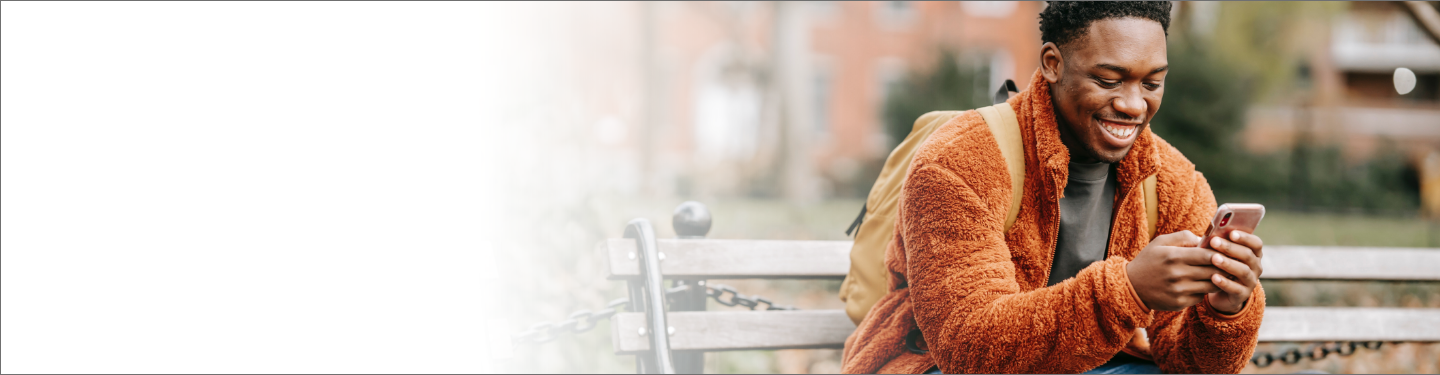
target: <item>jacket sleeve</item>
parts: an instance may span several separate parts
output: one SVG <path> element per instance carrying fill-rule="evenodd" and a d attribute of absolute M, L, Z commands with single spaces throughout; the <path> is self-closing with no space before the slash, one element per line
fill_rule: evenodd
<path fill-rule="evenodd" d="M 917 162 L 905 185 L 899 224 L 908 262 L 907 274 L 916 322 L 930 348 L 930 354 L 944 373 L 1079 373 L 1104 363 L 1124 347 L 1137 327 L 1146 327 L 1151 321 L 1150 311 L 1136 298 L 1124 270 L 1126 260 L 1116 256 L 1082 270 L 1076 277 L 1056 285 L 1023 292 L 1016 280 L 1016 269 L 1004 238 L 1003 223 L 1010 195 L 1008 178 L 994 174 L 1006 173 L 1003 166 L 968 166 L 960 175 L 946 166 Z"/>
<path fill-rule="evenodd" d="M 1258 332 L 1265 306 L 1263 288 L 1257 286 L 1241 311 L 1229 317 L 1213 309 L 1208 302 L 1202 302 L 1178 312 L 1156 311 L 1154 320 L 1146 330 L 1150 332 L 1151 354 L 1164 373 L 1239 373 L 1253 354 L 1258 338 Z M 1172 201 L 1162 218 L 1175 218 L 1160 233 L 1167 233 L 1188 230 L 1198 235 L 1204 234 L 1217 208 L 1215 200 L 1208 184 L 1200 173 L 1191 170 L 1181 176 L 1194 177 L 1172 183 L 1160 182 L 1179 194 L 1170 195 Z M 1168 194 L 1158 194 L 1163 200 Z"/>

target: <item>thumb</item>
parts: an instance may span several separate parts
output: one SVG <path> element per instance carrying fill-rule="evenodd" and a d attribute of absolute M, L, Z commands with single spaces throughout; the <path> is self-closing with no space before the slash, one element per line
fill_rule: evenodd
<path fill-rule="evenodd" d="M 1167 234 L 1156 237 L 1154 243 L 1158 245 L 1165 246 L 1190 247 L 1195 247 L 1199 245 L 1201 238 L 1188 230 L 1183 230 L 1181 231 Z"/>

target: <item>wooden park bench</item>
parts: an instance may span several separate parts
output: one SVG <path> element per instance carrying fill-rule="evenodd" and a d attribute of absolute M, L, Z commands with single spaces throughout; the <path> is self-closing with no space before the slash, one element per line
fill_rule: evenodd
<path fill-rule="evenodd" d="M 703 238 L 710 226 L 709 213 L 698 203 L 688 202 L 677 209 L 674 222 L 679 239 L 657 239 L 647 219 L 633 219 L 626 227 L 625 238 L 601 240 L 597 245 L 607 262 L 608 279 L 628 282 L 630 296 L 629 311 L 612 315 L 612 344 L 617 355 L 637 355 L 638 371 L 644 373 L 698 373 L 703 371 L 703 351 L 840 348 L 855 326 L 843 310 L 705 311 L 706 279 L 843 279 L 849 269 L 851 241 L 723 240 Z M 1395 342 L 1440 341 L 1440 308 L 1290 307 L 1268 306 L 1258 335 L 1261 342 L 1350 342 L 1348 349 L 1353 352 L 1356 342 Z M 1340 280 L 1440 280 L 1440 249 L 1288 246 L 1270 245 L 1265 250 L 1263 279 Z M 1259 366 L 1301 355 L 1323 356 L 1335 350 L 1345 354 L 1345 347 L 1323 347 L 1314 354 L 1295 351 L 1276 358 L 1267 353 L 1254 359 Z M 676 285 L 668 288 L 662 282 L 674 279 Z"/>

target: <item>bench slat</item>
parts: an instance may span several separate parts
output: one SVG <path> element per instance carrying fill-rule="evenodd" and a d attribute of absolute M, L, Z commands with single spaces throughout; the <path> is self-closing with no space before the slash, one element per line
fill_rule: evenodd
<path fill-rule="evenodd" d="M 1341 308 L 1309 307 L 1267 307 L 1264 320 L 1260 328 L 1260 341 L 1440 341 L 1440 308 L 1363 308 L 1359 307 Z"/>
<path fill-rule="evenodd" d="M 1440 280 L 1440 249 L 1422 248 L 1344 247 L 1274 246 L 1265 248 L 1262 260 L 1263 273 L 1261 278 L 1272 279 L 1337 279 L 1360 280 Z"/>
<path fill-rule="evenodd" d="M 849 268 L 850 241 L 739 240 L 701 240 L 659 239 L 658 243 L 659 251 L 665 255 L 661 268 L 667 279 L 843 279 Z M 634 240 L 625 239 L 601 240 L 600 245 L 608 262 L 609 278 L 613 280 L 639 277 L 638 262 L 628 257 L 635 249 Z"/>
<path fill-rule="evenodd" d="M 856 328 L 842 310 L 801 310 L 797 311 L 748 311 L 670 312 L 666 318 L 677 330 L 671 338 L 672 350 L 765 350 L 811 348 L 842 348 L 845 338 Z M 1267 307 L 1265 319 L 1259 330 L 1259 341 L 1440 341 L 1440 308 L 1334 308 L 1312 307 Z M 612 319 L 612 337 L 616 354 L 635 354 L 649 349 L 648 340 L 639 334 L 639 328 L 644 326 L 644 313 L 620 313 Z"/>
<path fill-rule="evenodd" d="M 668 279 L 843 279 L 849 269 L 849 254 L 852 242 L 846 241 L 717 240 L 658 239 L 659 250 L 667 256 L 660 266 Z M 1423 248 L 1268 246 L 1262 261 L 1265 279 L 1423 280 L 1440 280 L 1440 249 Z M 639 264 L 628 256 L 636 249 L 632 239 L 608 239 L 597 244 L 606 259 L 610 280 L 630 279 L 639 277 Z"/>

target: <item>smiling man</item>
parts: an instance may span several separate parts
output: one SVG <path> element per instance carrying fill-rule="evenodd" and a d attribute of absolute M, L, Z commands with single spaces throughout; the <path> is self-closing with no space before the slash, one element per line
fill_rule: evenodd
<path fill-rule="evenodd" d="M 1197 246 L 1218 206 L 1207 183 L 1182 154 L 1150 131 L 1150 121 L 1161 107 L 1167 69 L 1166 35 L 1171 7 L 1170 2 L 1053 2 L 1041 13 L 1041 65 L 1027 90 L 1009 99 L 1020 127 L 1025 165 L 1023 193 L 1018 216 L 1010 231 L 1003 229 L 1012 191 L 1004 159 L 981 114 L 969 110 L 940 127 L 915 152 L 902 193 L 894 234 L 884 256 L 891 290 L 874 305 L 845 345 L 845 373 L 1078 373 L 1234 373 L 1240 371 L 1253 352 L 1265 305 L 1259 284 L 1262 239 L 1243 232 L 1211 243 L 1212 251 Z M 1155 176 L 1156 224 L 1151 238 L 1143 182 Z"/>

